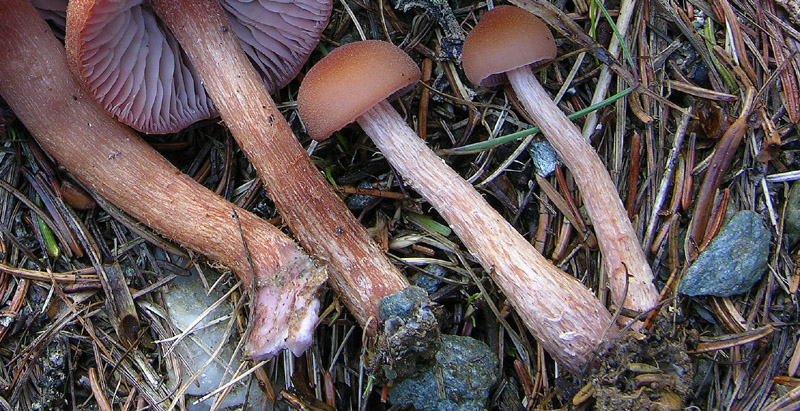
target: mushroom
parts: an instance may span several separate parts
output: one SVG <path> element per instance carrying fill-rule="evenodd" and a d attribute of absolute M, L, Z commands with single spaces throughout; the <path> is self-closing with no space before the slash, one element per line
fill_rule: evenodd
<path fill-rule="evenodd" d="M 615 186 L 606 168 L 593 148 L 582 136 L 579 130 L 553 102 L 534 76 L 532 69 L 542 65 L 554 58 L 556 53 L 554 40 L 547 26 L 531 13 L 515 6 L 498 6 L 484 15 L 465 40 L 462 57 L 464 71 L 470 81 L 477 85 L 487 87 L 509 81 L 527 112 L 535 121 L 567 167 L 571 170 L 593 224 L 608 275 L 611 292 L 616 305 L 638 311 L 647 311 L 657 303 L 658 293 L 653 283 L 653 275 Z"/>
<path fill-rule="evenodd" d="M 260 77 L 241 47 L 239 40 L 216 0 L 190 0 L 172 1 L 156 0 L 149 2 L 156 14 L 170 30 L 188 57 L 225 123 L 263 181 L 270 197 L 294 234 L 307 251 L 329 264 L 329 282 L 361 325 L 367 326 L 369 334 L 377 330 L 380 299 L 405 289 L 409 282 L 390 261 L 336 194 L 313 164 L 271 98 Z M 102 21 L 107 2 L 97 1 L 93 7 L 80 8 L 71 4 L 67 20 L 84 21 L 87 26 L 110 24 Z M 325 25 L 325 18 L 315 24 Z M 67 43 L 68 48 L 79 45 Z"/>
<path fill-rule="evenodd" d="M 315 292 L 325 277 L 325 269 L 314 262 L 288 237 L 260 218 L 231 204 L 180 172 L 132 131 L 114 120 L 83 92 L 69 70 L 63 47 L 27 0 L 7 0 L 0 2 L 0 59 L 0 94 L 42 147 L 79 180 L 98 194 L 163 235 L 228 267 L 235 273 L 248 291 L 252 290 L 252 314 L 247 352 L 256 359 L 269 358 L 285 347 L 299 355 L 310 344 L 319 305 Z"/>
<path fill-rule="evenodd" d="M 117 119 L 139 131 L 156 134 L 176 132 L 197 121 L 218 115 L 195 70 L 171 33 L 158 19 L 148 4 L 141 0 L 114 2 L 91 0 L 70 1 L 66 41 L 69 61 L 88 93 Z M 272 92 L 285 85 L 295 77 L 315 46 L 331 12 L 331 1 L 319 0 L 300 1 L 274 0 L 259 2 L 232 0 L 219 0 L 229 18 L 231 27 L 248 56 L 257 66 L 266 87 Z M 39 0 L 45 10 L 57 8 L 59 4 L 48 4 Z"/>
<path fill-rule="evenodd" d="M 425 145 L 388 102 L 415 85 L 420 78 L 420 70 L 403 51 L 387 42 L 364 41 L 344 45 L 334 50 L 309 70 L 298 91 L 298 109 L 310 136 L 318 141 L 328 138 L 330 134 L 355 120 L 370 137 L 396 171 L 438 211 L 503 291 L 533 334 L 554 358 L 572 372 L 580 372 L 609 328 L 612 336 L 616 331 L 609 313 L 596 297 L 584 286 L 549 262 L 527 241 L 468 183 L 450 168 Z"/>

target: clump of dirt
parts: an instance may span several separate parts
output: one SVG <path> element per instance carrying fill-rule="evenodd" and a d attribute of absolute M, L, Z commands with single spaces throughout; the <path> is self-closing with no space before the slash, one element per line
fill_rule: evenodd
<path fill-rule="evenodd" d="M 384 329 L 379 334 L 373 356 L 369 358 L 372 368 L 379 376 L 388 380 L 402 380 L 434 364 L 441 344 L 441 337 L 436 314 L 437 307 L 431 303 L 426 291 L 416 286 L 412 286 L 383 299 L 380 306 L 380 314 Z"/>
<path fill-rule="evenodd" d="M 691 396 L 691 386 L 694 374 L 694 368 L 686 348 L 696 346 L 698 338 L 697 331 L 686 328 L 663 315 L 657 319 L 651 331 L 643 333 L 632 331 L 627 333 L 620 339 L 609 343 L 604 353 L 598 357 L 597 363 L 589 372 L 586 379 L 588 383 L 583 392 L 592 393 L 596 409 L 621 410 L 680 410 Z"/>

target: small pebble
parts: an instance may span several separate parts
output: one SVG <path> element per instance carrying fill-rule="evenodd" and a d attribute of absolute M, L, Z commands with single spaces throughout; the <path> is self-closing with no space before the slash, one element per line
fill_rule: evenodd
<path fill-rule="evenodd" d="M 185 277 L 177 276 L 168 292 L 162 293 L 169 317 L 180 330 L 186 330 L 198 316 L 225 293 L 218 288 L 208 295 L 200 279 L 195 275 Z M 198 324 L 192 336 L 184 339 L 179 343 L 177 351 L 186 362 L 188 369 L 184 369 L 181 383 L 185 383 L 185 378 L 194 374 L 209 358 L 208 350 L 214 351 L 225 335 L 227 320 L 208 326 L 211 321 L 225 317 L 233 313 L 230 303 L 223 303 L 216 308 Z M 226 340 L 222 349 L 217 356 L 218 360 L 210 363 L 201 373 L 196 384 L 191 384 L 185 392 L 190 399 L 187 403 L 187 410 L 197 411 L 208 410 L 214 398 L 194 405 L 195 400 L 209 393 L 231 379 L 230 369 L 226 371 L 226 365 L 230 364 L 231 370 L 237 369 L 243 360 L 236 349 L 237 335 Z M 235 384 L 223 403 L 221 409 L 237 408 L 241 410 L 248 391 L 244 384 Z M 247 410 L 259 410 L 263 396 L 260 390 L 254 384 L 250 387 Z M 169 386 L 173 388 L 177 385 L 171 367 L 167 367 L 169 374 Z M 214 283 L 214 274 L 209 269 L 206 273 L 209 282 Z M 207 349 L 197 345 L 199 340 Z M 231 359 L 235 352 L 236 357 Z"/>
<path fill-rule="evenodd" d="M 441 266 L 432 264 L 424 268 L 425 272 L 432 274 L 432 276 L 421 273 L 416 273 L 411 277 L 411 281 L 417 286 L 425 290 L 428 294 L 432 294 L 436 292 L 442 281 L 434 276 L 442 277 L 446 277 L 447 270 Z"/>
<path fill-rule="evenodd" d="M 380 370 L 385 378 L 389 380 L 401 380 L 415 374 L 421 369 L 429 367 L 436 361 L 436 354 L 440 347 L 441 341 L 438 323 L 434 310 L 434 306 L 429 299 L 426 291 L 416 286 L 410 286 L 381 300 L 379 314 L 384 324 L 383 329 L 379 336 L 374 352 L 381 360 Z"/>
<path fill-rule="evenodd" d="M 562 164 L 555 150 L 546 139 L 537 136 L 531 143 L 528 148 L 528 151 L 533 161 L 534 169 L 535 173 L 542 177 L 546 177 L 555 171 L 555 167 Z"/>
<path fill-rule="evenodd" d="M 360 211 L 366 208 L 369 204 L 369 203 L 375 199 L 375 197 L 366 195 L 355 194 L 348 197 L 346 202 L 347 206 L 350 210 Z M 357 188 L 361 188 L 372 189 L 372 185 L 368 181 L 363 181 L 358 184 Z"/>
<path fill-rule="evenodd" d="M 490 390 L 499 376 L 497 358 L 487 345 L 470 337 L 443 335 L 441 348 L 436 356 L 437 364 L 432 368 L 426 369 L 398 384 L 389 394 L 390 404 L 401 406 L 412 406 L 418 410 L 452 411 L 461 410 L 485 410 Z"/>
<path fill-rule="evenodd" d="M 682 294 L 693 296 L 711 295 L 721 297 L 726 297 L 747 292 L 761 277 L 767 266 L 771 234 L 763 224 L 760 214 L 750 211 L 741 211 L 736 213 L 689 268 L 680 283 L 678 291 Z"/>

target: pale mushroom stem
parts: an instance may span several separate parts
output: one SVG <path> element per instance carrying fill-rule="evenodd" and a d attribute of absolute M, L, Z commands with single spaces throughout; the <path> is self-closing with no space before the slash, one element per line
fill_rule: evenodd
<path fill-rule="evenodd" d="M 356 119 L 363 130 L 369 135 L 388 161 L 412 188 L 424 197 L 443 217 L 466 246 L 478 259 L 510 301 L 535 337 L 556 360 L 572 372 L 581 372 L 608 328 L 610 338 L 617 334 L 609 312 L 585 286 L 556 267 L 546 259 L 507 222 L 497 211 L 492 208 L 474 188 L 449 167 L 419 139 L 387 101 L 384 100 Z"/>
<path fill-rule="evenodd" d="M 256 358 L 268 357 L 288 346 L 298 355 L 309 345 L 317 316 L 316 290 L 324 280 L 325 273 L 290 239 L 274 227 L 250 213 L 233 205 L 183 174 L 129 129 L 116 122 L 82 91 L 68 69 L 64 49 L 27 0 L 2 0 L 0 4 L 0 94 L 42 147 L 77 178 L 97 193 L 158 232 L 223 264 L 235 272 L 248 289 L 256 290 L 248 352 Z"/>
<path fill-rule="evenodd" d="M 649 310 L 657 303 L 658 293 L 653 283 L 653 275 L 615 186 L 606 168 L 593 148 L 582 136 L 580 131 L 553 102 L 534 76 L 529 65 L 505 73 L 522 104 L 571 172 L 580 191 L 586 208 L 593 224 L 608 275 L 610 289 L 615 303 L 619 306 L 624 297 L 624 308 L 639 311 Z"/>
<path fill-rule="evenodd" d="M 302 245 L 316 256 L 330 263 L 329 282 L 362 326 L 371 325 L 367 330 L 373 333 L 378 322 L 380 300 L 407 287 L 409 282 L 393 265 L 332 189 L 310 160 L 270 96 L 244 52 L 217 2 L 210 0 L 153 0 L 151 4 L 161 19 L 166 23 L 191 60 L 225 123 L 261 177 L 269 194 L 282 216 Z"/>

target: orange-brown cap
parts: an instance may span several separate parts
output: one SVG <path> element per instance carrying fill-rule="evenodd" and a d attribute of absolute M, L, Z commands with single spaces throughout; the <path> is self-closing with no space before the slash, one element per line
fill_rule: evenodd
<path fill-rule="evenodd" d="M 555 42 L 549 28 L 536 16 L 518 7 L 504 5 L 495 8 L 485 14 L 474 28 L 467 36 L 463 46 L 462 55 L 463 68 L 467 77 L 474 84 L 489 87 L 506 82 L 505 72 L 528 65 L 538 66 L 552 60 L 556 54 Z"/>
<path fill-rule="evenodd" d="M 334 132 L 354 121 L 362 114 L 384 99 L 390 99 L 403 94 L 416 84 L 421 76 L 419 68 L 407 54 L 397 47 L 387 42 L 370 40 L 347 44 L 336 49 L 316 64 L 306 75 L 298 91 L 298 107 L 300 115 L 310 136 L 319 141 L 326 139 Z"/>

